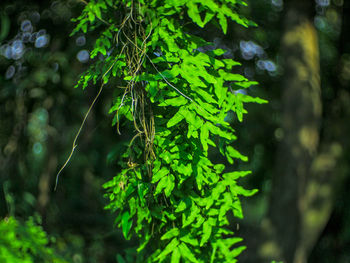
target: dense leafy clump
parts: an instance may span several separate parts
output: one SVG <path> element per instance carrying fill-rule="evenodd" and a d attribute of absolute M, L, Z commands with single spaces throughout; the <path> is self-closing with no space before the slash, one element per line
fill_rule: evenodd
<path fill-rule="evenodd" d="M 240 0 L 152 0 L 92 0 L 85 6 L 81 16 L 76 19 L 77 25 L 74 32 L 96 31 L 99 35 L 90 58 L 100 57 L 81 78 L 78 84 L 84 88 L 91 82 L 95 84 L 101 80 L 101 89 L 106 84 L 115 90 L 114 103 L 109 111 L 114 115 L 113 123 L 120 132 L 120 120 L 128 120 L 135 132 L 119 162 L 123 170 L 104 185 L 109 201 L 107 208 L 117 213 L 116 224 L 121 227 L 126 240 L 138 235 L 140 241 L 135 261 L 142 262 L 204 262 L 234 262 L 245 246 L 233 246 L 242 240 L 226 227 L 230 224 L 227 215 L 232 210 L 234 217 L 243 218 L 239 195 L 251 196 L 255 191 L 246 190 L 237 184 L 237 179 L 251 173 L 247 171 L 225 172 L 225 165 L 213 163 L 208 157 L 209 146 L 216 147 L 231 165 L 236 158 L 246 162 L 248 158 L 239 153 L 232 144 L 236 137 L 233 129 L 225 117 L 233 111 L 241 122 L 245 111 L 243 103 L 250 102 L 264 103 L 264 100 L 239 93 L 234 91 L 257 84 L 234 72 L 234 68 L 241 64 L 231 59 L 223 59 L 224 49 L 203 48 L 212 44 L 192 33 L 195 25 L 204 28 L 209 22 L 226 32 L 228 19 L 246 27 L 252 23 L 237 13 L 237 6 L 246 4 Z"/>
<path fill-rule="evenodd" d="M 24 224 L 19 222 L 12 217 L 6 218 L 0 221 L 0 262 L 5 263 L 16 263 L 20 262 L 27 263 L 36 263 L 40 262 L 51 263 L 64 263 L 68 262 L 55 254 L 53 248 L 49 247 L 49 240 L 46 233 L 31 218 Z"/>

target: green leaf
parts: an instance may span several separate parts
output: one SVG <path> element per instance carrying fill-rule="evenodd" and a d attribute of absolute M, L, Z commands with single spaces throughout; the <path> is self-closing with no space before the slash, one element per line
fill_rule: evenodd
<path fill-rule="evenodd" d="M 178 112 L 177 110 L 177 113 L 167 122 L 167 126 L 168 128 L 172 127 L 177 124 L 185 118 L 184 114 L 184 110 L 181 109 L 183 109 L 182 106 Z"/>
<path fill-rule="evenodd" d="M 192 20 L 195 23 L 199 26 L 202 27 L 204 26 L 204 24 L 201 19 L 197 4 L 192 1 L 187 1 L 186 6 L 187 4 L 188 9 L 187 13 L 188 15 Z"/>
<path fill-rule="evenodd" d="M 209 10 L 207 11 L 206 12 L 205 17 L 203 22 L 203 26 L 207 24 L 215 15 L 215 14 L 214 12 L 210 12 Z M 207 2 L 203 2 L 204 4 Z M 211 0 L 210 2 L 212 2 Z"/>
<path fill-rule="evenodd" d="M 200 210 L 197 205 L 196 206 L 193 202 L 190 209 L 190 213 L 187 217 L 186 214 L 182 214 L 182 226 L 183 228 L 189 225 L 195 220 L 198 215 L 200 211 Z"/>
<path fill-rule="evenodd" d="M 232 59 L 225 59 L 221 60 L 226 64 L 226 69 L 231 70 L 233 66 L 239 66 L 242 64 L 238 62 L 237 62 Z"/>
<path fill-rule="evenodd" d="M 161 238 L 161 240 L 164 240 L 172 238 L 178 236 L 179 234 L 180 233 L 178 228 L 172 228 L 172 229 L 165 233 Z"/>
<path fill-rule="evenodd" d="M 165 27 L 160 27 L 159 30 L 159 34 L 160 36 L 164 41 L 167 45 L 170 52 L 175 52 L 179 50 L 179 48 L 174 39 L 172 35 L 172 33 L 168 32 Z"/>
<path fill-rule="evenodd" d="M 208 146 L 209 132 L 207 124 L 205 122 L 205 124 L 201 126 L 200 140 L 203 147 L 204 152 L 207 152 L 208 150 Z"/>
<path fill-rule="evenodd" d="M 168 255 L 170 253 L 178 246 L 179 242 L 176 238 L 173 238 L 171 242 L 169 243 L 168 244 L 163 250 L 156 258 L 156 260 L 161 260 L 165 258 L 167 254 Z"/>
<path fill-rule="evenodd" d="M 129 221 L 130 217 L 129 211 L 127 211 L 123 213 L 122 218 L 122 229 L 124 237 L 128 240 L 129 239 L 128 234 L 130 230 L 132 225 L 132 221 Z"/>
<path fill-rule="evenodd" d="M 193 238 L 191 234 L 190 233 L 180 238 L 180 242 L 181 241 L 185 242 L 195 247 L 199 245 L 199 243 L 197 239 Z"/>
<path fill-rule="evenodd" d="M 150 182 L 154 183 L 158 182 L 158 181 L 166 176 L 169 172 L 168 167 L 167 169 L 164 165 L 160 170 L 153 174 L 152 179 L 152 181 Z"/>
<path fill-rule="evenodd" d="M 226 178 L 228 179 L 226 180 L 234 181 L 238 179 L 239 178 L 244 177 L 249 174 L 251 174 L 251 171 L 236 171 L 232 172 L 223 174 L 223 177 Z"/>
<path fill-rule="evenodd" d="M 215 257 L 216 255 L 217 245 L 215 242 L 213 245 L 212 243 L 213 250 L 210 261 L 210 263 L 214 263 Z"/>
<path fill-rule="evenodd" d="M 163 189 L 167 187 L 168 180 L 168 176 L 164 176 L 164 178 L 163 176 L 159 182 L 158 182 L 154 195 L 156 195 L 160 193 Z"/>
<path fill-rule="evenodd" d="M 209 221 L 205 221 L 203 224 L 203 233 L 202 238 L 200 244 L 201 247 L 207 242 L 211 235 L 212 230 L 212 226 L 211 226 Z"/>
<path fill-rule="evenodd" d="M 241 246 L 237 248 L 235 248 L 230 252 L 230 256 L 231 258 L 235 258 L 241 254 L 247 247 L 245 246 Z"/>
<path fill-rule="evenodd" d="M 243 76 L 239 74 L 237 74 L 229 73 L 221 69 L 218 72 L 221 77 L 226 81 L 247 81 L 247 79 Z"/>
<path fill-rule="evenodd" d="M 221 181 L 217 183 L 217 184 L 212 191 L 211 196 L 213 200 L 218 200 L 221 193 L 222 193 L 226 190 L 226 186 L 224 182 L 225 181 Z M 209 208 L 208 204 L 207 206 L 207 210 Z"/>
<path fill-rule="evenodd" d="M 220 13 L 217 14 L 217 16 L 219 20 L 219 24 L 220 24 L 224 34 L 228 33 L 227 32 L 227 20 L 224 14 L 220 12 Z"/>
<path fill-rule="evenodd" d="M 193 228 L 198 228 L 202 226 L 202 225 L 205 221 L 204 217 L 203 217 L 199 215 L 197 218 L 196 222 L 190 226 L 193 226 Z"/>
<path fill-rule="evenodd" d="M 230 187 L 232 192 L 235 192 L 233 193 L 245 196 L 251 196 L 258 192 L 258 190 L 257 189 L 247 190 L 249 189 L 244 189 L 243 187 L 233 184 Z"/>
<path fill-rule="evenodd" d="M 236 112 L 238 120 L 241 122 L 243 121 L 243 114 L 244 110 L 243 108 L 243 104 L 242 100 L 240 100 L 238 96 L 236 96 L 235 101 L 235 108 L 233 110 Z"/>
<path fill-rule="evenodd" d="M 215 166 L 214 164 L 214 169 L 215 169 L 217 174 L 221 174 L 224 169 L 225 169 L 225 165 L 223 164 L 216 164 Z"/>
<path fill-rule="evenodd" d="M 159 106 L 174 106 L 176 107 L 184 105 L 188 103 L 188 100 L 185 98 L 181 96 L 179 96 L 174 98 L 168 99 L 159 104 Z"/>
<path fill-rule="evenodd" d="M 217 103 L 215 99 L 214 99 L 212 95 L 211 95 L 207 92 L 202 89 L 201 89 L 198 87 L 194 89 L 196 93 L 198 93 L 206 102 L 211 103 Z"/>
<path fill-rule="evenodd" d="M 180 242 L 179 248 L 182 256 L 190 261 L 190 262 L 197 263 L 198 261 L 186 244 L 182 242 L 181 244 Z"/>
<path fill-rule="evenodd" d="M 226 54 L 226 50 L 222 49 L 215 49 L 211 52 L 216 56 L 220 56 L 224 54 L 225 52 Z"/>
<path fill-rule="evenodd" d="M 175 186 L 175 179 L 174 175 L 170 174 L 167 177 L 167 184 L 165 188 L 164 193 L 166 197 L 169 197 L 171 193 Z"/>
<path fill-rule="evenodd" d="M 235 94 L 240 98 L 241 98 L 242 101 L 248 103 L 248 102 L 252 102 L 260 104 L 264 104 L 269 102 L 268 101 L 257 97 L 253 97 L 246 95 L 238 93 L 239 94 Z"/>
<path fill-rule="evenodd" d="M 183 78 L 190 84 L 197 87 L 201 87 L 206 88 L 207 86 L 200 78 L 203 74 L 207 74 L 207 72 L 203 69 L 205 68 L 200 68 L 196 67 L 187 61 L 187 63 L 185 63 L 186 59 L 188 60 L 192 60 L 192 56 L 188 57 L 188 53 L 184 52 L 180 55 L 183 55 L 184 63 L 181 64 L 181 68 L 180 73 Z"/>
<path fill-rule="evenodd" d="M 245 156 L 240 153 L 235 149 L 231 146 L 226 147 L 227 153 L 230 157 L 242 160 L 243 161 L 248 161 L 248 157 Z"/>
<path fill-rule="evenodd" d="M 179 248 L 176 247 L 173 251 L 171 258 L 171 263 L 180 263 L 181 255 Z"/>
<path fill-rule="evenodd" d="M 243 213 L 241 203 L 239 199 L 237 198 L 236 198 L 232 205 L 232 211 L 234 216 L 238 218 L 243 219 Z M 237 192 L 236 192 L 234 187 L 230 187 L 231 192 L 233 192 L 236 196 L 237 194 Z"/>
<path fill-rule="evenodd" d="M 176 213 L 184 211 L 187 207 L 187 205 L 185 201 L 181 200 L 175 211 Z"/>
<path fill-rule="evenodd" d="M 144 183 L 139 183 L 137 188 L 139 197 L 142 204 L 144 204 L 145 200 L 145 197 L 148 191 L 148 187 L 146 187 Z"/>

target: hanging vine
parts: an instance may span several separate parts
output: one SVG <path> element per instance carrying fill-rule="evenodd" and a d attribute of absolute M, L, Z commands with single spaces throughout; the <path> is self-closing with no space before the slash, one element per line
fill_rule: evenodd
<path fill-rule="evenodd" d="M 218 49 L 202 52 L 201 48 L 212 44 L 191 32 L 194 23 L 203 29 L 210 22 L 226 33 L 229 19 L 245 27 L 254 24 L 237 13 L 237 7 L 246 3 L 240 0 L 151 0 L 90 0 L 85 6 L 73 32 L 96 31 L 100 33 L 90 57 L 103 56 L 103 60 L 97 60 L 81 77 L 77 85 L 86 88 L 89 82 L 95 84 L 99 81 L 115 90 L 114 102 L 110 110 L 117 130 L 121 132 L 120 124 L 129 121 L 135 132 L 119 162 L 123 170 L 104 185 L 110 202 L 106 207 L 117 214 L 116 223 L 121 228 L 126 239 L 137 235 L 139 239 L 138 254 L 132 262 L 236 262 L 236 258 L 245 247 L 235 245 L 242 240 L 228 229 L 229 222 L 227 215 L 231 210 L 235 217 L 243 218 L 239 195 L 251 196 L 255 191 L 245 189 L 237 184 L 237 179 L 246 176 L 250 171 L 226 172 L 225 164 L 214 164 L 208 156 L 209 146 L 216 147 L 231 165 L 235 159 L 248 160 L 231 145 L 236 139 L 233 128 L 225 119 L 229 112 L 234 111 L 241 122 L 245 113 L 244 102 L 264 103 L 264 100 L 232 91 L 257 84 L 234 72 L 234 67 L 241 65 L 232 59 L 223 59 L 224 49 Z"/>

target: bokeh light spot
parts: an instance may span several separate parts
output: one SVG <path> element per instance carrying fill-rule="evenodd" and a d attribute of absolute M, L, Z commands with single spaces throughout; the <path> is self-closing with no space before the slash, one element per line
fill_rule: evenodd
<path fill-rule="evenodd" d="M 4 49 L 4 55 L 7 59 L 11 59 L 12 57 L 12 50 L 11 46 L 9 46 L 7 45 Z"/>
<path fill-rule="evenodd" d="M 46 30 L 44 29 L 40 29 L 37 34 L 37 36 L 42 36 L 46 34 Z"/>
<path fill-rule="evenodd" d="M 31 22 L 28 20 L 23 20 L 21 24 L 21 30 L 24 32 L 32 32 L 33 28 Z"/>
<path fill-rule="evenodd" d="M 86 40 L 85 36 L 78 36 L 80 37 L 76 38 L 76 45 L 79 46 L 84 46 L 86 42 Z"/>
<path fill-rule="evenodd" d="M 276 67 L 275 63 L 270 60 L 258 60 L 256 64 L 259 69 L 264 70 L 268 70 L 266 71 L 272 72 L 276 71 L 277 67 Z"/>
<path fill-rule="evenodd" d="M 271 0 L 272 5 L 274 5 L 276 7 L 283 7 L 283 0 Z"/>
<path fill-rule="evenodd" d="M 36 11 L 32 12 L 30 15 L 31 21 L 35 22 L 33 23 L 38 23 L 40 20 L 40 14 Z"/>
<path fill-rule="evenodd" d="M 86 50 L 80 50 L 77 54 L 77 56 L 76 56 L 79 61 L 83 63 L 86 63 L 89 59 L 90 56 L 88 51 Z"/>
<path fill-rule="evenodd" d="M 34 142 L 33 149 L 34 154 L 38 155 L 42 152 L 43 148 L 42 144 L 40 142 L 36 142 L 35 144 Z"/>
<path fill-rule="evenodd" d="M 330 2 L 329 0 L 316 0 L 317 5 L 324 7 L 325 7 L 329 6 Z"/>
<path fill-rule="evenodd" d="M 5 76 L 6 79 L 9 79 L 13 77 L 15 73 L 15 68 L 12 64 L 11 67 L 10 65 L 6 71 Z"/>
<path fill-rule="evenodd" d="M 49 40 L 47 35 L 44 35 L 37 37 L 35 41 L 35 46 L 36 48 L 40 48 L 44 47 L 48 44 Z"/>
<path fill-rule="evenodd" d="M 253 59 L 255 56 L 262 57 L 265 53 L 262 47 L 258 45 L 252 41 L 240 41 L 240 48 L 242 55 L 243 58 L 247 60 Z"/>
<path fill-rule="evenodd" d="M 24 53 L 24 45 L 22 41 L 20 40 L 15 40 L 12 44 L 12 48 L 11 46 L 12 52 L 12 59 L 18 60 L 17 59 L 21 58 Z"/>
<path fill-rule="evenodd" d="M 22 41 L 25 43 L 29 42 L 31 38 L 31 34 L 28 32 L 26 32 L 22 34 Z"/>

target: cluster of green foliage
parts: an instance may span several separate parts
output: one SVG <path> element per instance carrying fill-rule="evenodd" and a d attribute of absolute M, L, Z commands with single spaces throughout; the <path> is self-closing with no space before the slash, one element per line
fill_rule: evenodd
<path fill-rule="evenodd" d="M 85 7 L 81 15 L 76 19 L 77 25 L 73 33 L 97 31 L 99 35 L 90 58 L 101 57 L 81 77 L 78 86 L 87 87 L 89 83 L 101 82 L 100 92 L 105 85 L 115 88 L 114 103 L 109 112 L 114 114 L 113 124 L 120 131 L 119 124 L 126 120 L 134 127 L 135 135 L 125 147 L 125 151 L 119 161 L 122 171 L 104 185 L 109 201 L 107 208 L 117 213 L 116 224 L 121 227 L 126 240 L 138 235 L 140 241 L 137 250 L 137 262 L 193 262 L 236 262 L 236 258 L 245 247 L 235 245 L 242 240 L 228 229 L 229 222 L 228 217 L 230 210 L 238 219 L 243 217 L 239 196 L 251 196 L 256 190 L 247 190 L 237 184 L 237 179 L 246 176 L 250 171 L 228 171 L 224 164 L 214 164 L 208 156 L 209 146 L 216 147 L 231 165 L 237 159 L 247 162 L 247 157 L 239 153 L 232 145 L 236 138 L 234 130 L 225 117 L 233 111 L 241 122 L 245 113 L 244 104 L 248 102 L 264 103 L 266 101 L 234 91 L 257 84 L 234 72 L 234 68 L 241 64 L 231 59 L 223 59 L 224 49 L 204 48 L 213 44 L 192 33 L 198 26 L 203 28 L 209 23 L 226 33 L 229 19 L 245 27 L 254 24 L 237 13 L 239 5 L 246 5 L 242 0 L 211 0 L 203 1 L 167 0 L 139 1 L 125 0 L 91 0 Z M 125 262 L 120 255 L 119 262 Z"/>
<path fill-rule="evenodd" d="M 40 226 L 37 225 L 31 217 L 26 223 L 22 224 L 12 217 L 0 221 L 0 262 L 5 263 L 15 263 L 19 262 L 28 263 L 40 262 L 51 263 L 63 263 L 68 262 L 55 254 L 54 249 L 48 246 L 49 242 L 47 235 Z"/>

